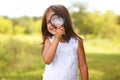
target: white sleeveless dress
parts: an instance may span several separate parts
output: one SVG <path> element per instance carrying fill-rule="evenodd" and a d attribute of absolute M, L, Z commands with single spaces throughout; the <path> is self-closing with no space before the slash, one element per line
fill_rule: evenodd
<path fill-rule="evenodd" d="M 77 52 L 78 44 L 78 40 L 77 40 L 73 38 L 71 38 L 69 42 L 70 43 L 63 43 L 59 42 L 56 52 L 56 54 L 52 62 L 48 65 L 46 65 L 45 70 L 43 76 L 43 80 L 79 80 L 78 73 L 78 59 Z M 54 38 L 53 36 L 52 38 L 50 38 L 51 43 L 53 42 Z"/>

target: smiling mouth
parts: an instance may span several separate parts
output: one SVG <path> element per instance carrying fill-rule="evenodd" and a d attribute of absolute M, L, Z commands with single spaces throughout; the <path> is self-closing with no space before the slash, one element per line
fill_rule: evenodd
<path fill-rule="evenodd" d="M 50 30 L 55 31 L 57 30 L 54 28 Z"/>

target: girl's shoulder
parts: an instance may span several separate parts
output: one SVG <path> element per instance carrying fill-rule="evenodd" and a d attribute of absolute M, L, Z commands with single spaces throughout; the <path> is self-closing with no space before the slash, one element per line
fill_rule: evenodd
<path fill-rule="evenodd" d="M 70 42 L 76 42 L 76 41 L 80 43 L 84 42 L 82 41 L 84 40 L 80 37 L 71 37 Z"/>
<path fill-rule="evenodd" d="M 69 43 L 72 43 L 77 42 L 78 44 L 78 39 L 74 37 L 71 37 L 69 41 Z"/>
<path fill-rule="evenodd" d="M 46 39 L 45 37 L 44 46 L 46 44 L 50 44 L 51 42 L 48 36 Z"/>
<path fill-rule="evenodd" d="M 83 48 L 83 39 L 79 37 L 77 38 L 79 47 Z"/>
<path fill-rule="evenodd" d="M 72 37 L 70 41 L 70 42 L 74 42 L 77 43 L 78 47 L 84 48 L 83 47 L 83 39 L 80 37 Z"/>

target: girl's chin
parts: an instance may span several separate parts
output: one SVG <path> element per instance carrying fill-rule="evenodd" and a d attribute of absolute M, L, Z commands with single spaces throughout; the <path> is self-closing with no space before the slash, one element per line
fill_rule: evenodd
<path fill-rule="evenodd" d="M 55 32 L 51 33 L 54 35 L 57 33 Z"/>
<path fill-rule="evenodd" d="M 49 32 L 54 35 L 57 33 L 55 32 Z"/>

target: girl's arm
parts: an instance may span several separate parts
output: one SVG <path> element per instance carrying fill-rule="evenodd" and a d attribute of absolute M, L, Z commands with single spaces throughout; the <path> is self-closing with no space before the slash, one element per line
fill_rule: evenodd
<path fill-rule="evenodd" d="M 43 59 L 46 64 L 49 64 L 53 61 L 56 51 L 59 41 L 59 39 L 55 37 L 53 43 L 51 43 L 48 37 L 45 41 L 43 53 Z"/>
<path fill-rule="evenodd" d="M 79 67 L 81 76 L 81 80 L 88 80 L 88 69 L 86 60 L 85 53 L 84 49 L 83 42 L 80 38 L 78 41 L 79 42 L 78 45 L 78 53 Z"/>
<path fill-rule="evenodd" d="M 55 55 L 58 44 L 60 40 L 61 38 L 62 40 L 62 35 L 66 33 L 65 32 L 64 27 L 60 27 L 62 26 L 58 27 L 57 28 L 55 35 L 54 33 L 55 36 L 54 41 L 51 43 L 49 39 L 50 38 L 45 39 L 44 47 L 43 54 L 43 59 L 46 64 L 50 64 L 53 60 Z"/>

